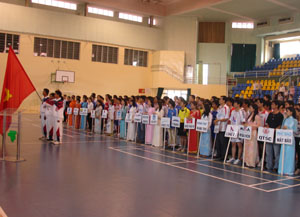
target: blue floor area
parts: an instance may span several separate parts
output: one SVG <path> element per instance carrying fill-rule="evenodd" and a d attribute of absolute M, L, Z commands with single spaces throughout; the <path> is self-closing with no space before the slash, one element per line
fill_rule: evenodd
<path fill-rule="evenodd" d="M 26 115 L 24 119 L 22 138 L 22 155 L 27 161 L 19 163 L 0 162 L 0 206 L 9 217 L 158 217 L 196 217 L 203 216 L 208 217 L 223 216 L 238 217 L 242 216 L 251 217 L 280 217 L 284 216 L 295 217 L 300 215 L 300 177 L 282 177 L 276 174 L 261 173 L 257 170 L 230 165 L 224 165 L 220 162 L 208 159 L 185 155 L 148 146 L 131 143 L 105 136 L 93 135 L 69 128 L 65 129 L 64 144 L 60 146 L 54 146 L 39 140 L 40 132 L 38 118 L 32 115 Z M 16 147 L 10 144 L 8 148 L 8 154 L 13 154 Z"/>

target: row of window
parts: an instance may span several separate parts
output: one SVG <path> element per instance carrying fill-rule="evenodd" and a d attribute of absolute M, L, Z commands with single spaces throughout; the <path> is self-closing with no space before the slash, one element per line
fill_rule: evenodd
<path fill-rule="evenodd" d="M 10 46 L 14 49 L 15 53 L 19 53 L 19 35 L 12 34 L 0 33 L 0 52 L 2 53 L 6 52 L 7 54 Z"/>
<path fill-rule="evenodd" d="M 35 37 L 34 40 L 34 56 L 47 57 L 80 60 L 80 43 L 76 42 L 61 40 L 57 40 L 45 38 Z M 119 48 L 115 47 L 99 45 L 92 45 L 92 61 L 95 62 L 109 63 L 118 64 L 118 58 Z M 125 49 L 124 61 L 124 65 L 128 65 L 137 66 L 147 67 L 148 63 L 148 52 L 144 51 L 137 50 L 131 49 Z M 0 52 L 8 52 L 10 45 L 16 53 L 19 53 L 19 40 L 20 36 L 12 34 L 0 33 Z"/>

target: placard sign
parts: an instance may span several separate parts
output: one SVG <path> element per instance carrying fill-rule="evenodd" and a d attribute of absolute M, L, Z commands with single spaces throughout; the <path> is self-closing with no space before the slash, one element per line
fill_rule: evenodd
<path fill-rule="evenodd" d="M 172 116 L 172 121 L 171 126 L 175 128 L 180 128 L 180 117 Z"/>
<path fill-rule="evenodd" d="M 161 119 L 161 127 L 164 128 L 168 128 L 166 129 L 170 128 L 170 118 L 165 118 L 167 117 Z"/>
<path fill-rule="evenodd" d="M 239 128 L 239 138 L 242 139 L 250 140 L 251 139 L 252 131 L 252 127 L 250 126 L 246 126 L 240 125 Z"/>
<path fill-rule="evenodd" d="M 80 108 L 80 115 L 83 116 L 87 116 L 88 114 L 88 109 L 86 108 Z"/>
<path fill-rule="evenodd" d="M 141 123 L 142 119 L 142 115 L 138 113 L 136 113 L 134 117 L 134 122 L 137 123 Z"/>
<path fill-rule="evenodd" d="M 225 133 L 225 137 L 233 138 L 237 138 L 238 137 L 239 127 L 238 125 L 227 125 L 226 131 Z"/>
<path fill-rule="evenodd" d="M 149 115 L 142 115 L 142 124 L 149 124 Z"/>
<path fill-rule="evenodd" d="M 132 122 L 132 115 L 129 113 L 127 113 L 125 118 L 125 122 L 128 123 Z"/>
<path fill-rule="evenodd" d="M 107 110 L 103 110 L 102 113 L 102 118 L 105 119 L 107 118 L 108 112 Z"/>
<path fill-rule="evenodd" d="M 72 114 L 72 109 L 73 108 L 69 107 L 67 109 L 67 114 L 70 115 Z"/>
<path fill-rule="evenodd" d="M 292 145 L 293 139 L 293 130 L 281 129 L 277 129 L 276 132 L 276 136 L 275 143 L 277 144 L 281 144 Z"/>
<path fill-rule="evenodd" d="M 96 116 L 95 112 L 96 114 L 95 110 L 92 110 L 91 113 L 91 118 L 93 118 L 93 120 Z"/>
<path fill-rule="evenodd" d="M 208 121 L 206 120 L 197 119 L 196 127 L 196 131 L 203 132 L 207 132 L 208 130 Z"/>
<path fill-rule="evenodd" d="M 214 126 L 214 133 L 217 134 L 219 133 L 220 126 L 218 125 L 220 124 L 218 124 Z"/>
<path fill-rule="evenodd" d="M 269 128 L 259 127 L 258 129 L 258 133 L 257 140 L 260 141 L 264 142 L 273 143 L 274 137 L 274 130 L 273 128 Z"/>
<path fill-rule="evenodd" d="M 79 113 L 79 109 L 78 108 L 74 108 L 74 114 L 76 117 Z"/>
<path fill-rule="evenodd" d="M 158 116 L 154 114 L 152 114 L 150 118 L 150 124 L 153 125 L 157 125 L 158 121 Z"/>
<path fill-rule="evenodd" d="M 116 113 L 116 119 L 118 120 L 122 120 L 121 110 L 118 110 Z"/>
<path fill-rule="evenodd" d="M 185 118 L 184 121 L 184 129 L 190 129 L 188 130 L 195 129 L 195 118 Z"/>

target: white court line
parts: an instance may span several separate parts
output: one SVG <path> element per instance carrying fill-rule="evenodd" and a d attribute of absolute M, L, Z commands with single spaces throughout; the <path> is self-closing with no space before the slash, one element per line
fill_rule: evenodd
<path fill-rule="evenodd" d="M 197 171 L 171 164 L 160 161 L 145 157 L 141 156 L 128 152 L 127 152 L 110 147 L 109 148 L 109 149 L 123 153 L 140 158 L 148 160 L 165 165 L 172 167 L 173 167 L 184 170 L 195 173 L 209 177 L 220 180 L 234 184 L 240 185 L 249 188 L 254 189 L 265 192 L 269 192 L 268 191 L 260 188 L 254 187 L 252 187 L 248 185 L 241 183 L 237 182 L 222 178 L 208 174 L 201 172 Z"/>
<path fill-rule="evenodd" d="M 79 144 L 94 143 L 106 143 L 108 142 L 113 143 L 117 143 L 117 141 L 106 141 L 102 140 L 100 141 L 81 141 L 77 142 L 79 141 L 75 142 L 77 141 L 71 142 L 72 141 L 68 142 L 64 142 L 64 140 L 61 145 L 66 144 Z M 51 142 L 48 142 L 48 141 L 44 143 L 31 142 L 21 143 L 23 145 L 36 145 L 51 144 Z"/>
<path fill-rule="evenodd" d="M 300 186 L 300 184 L 295 184 L 297 185 L 292 185 L 284 187 L 282 187 L 270 190 L 267 191 L 268 193 L 277 191 L 287 189 L 296 187 Z"/>
<path fill-rule="evenodd" d="M 283 183 L 277 183 L 279 182 L 288 180 L 292 180 L 300 177 L 300 176 L 295 176 L 297 177 L 289 177 L 285 179 L 275 180 L 261 183 L 257 183 L 250 186 L 265 185 L 265 184 L 274 183 L 284 185 L 291 186 L 291 185 Z"/>
<path fill-rule="evenodd" d="M 176 162 L 168 163 L 173 165 L 175 164 L 179 164 L 188 163 L 193 163 L 198 162 L 205 161 L 207 160 L 196 160 L 194 161 L 188 161 Z"/>
<path fill-rule="evenodd" d="M 230 173 L 239 175 L 252 178 L 257 179 L 263 181 L 271 181 L 268 179 L 266 179 L 250 175 L 245 174 L 243 173 L 232 171 L 233 170 L 224 169 L 217 167 L 212 166 L 204 164 L 198 163 L 192 161 L 188 162 L 191 163 L 202 166 L 214 169 L 223 171 L 228 172 Z M 145 150 L 141 149 L 139 150 L 144 150 L 142 151 L 147 152 L 160 155 L 167 157 L 168 157 L 172 158 L 177 159 L 179 160 L 180 158 L 173 157 L 171 156 L 165 155 L 155 152 Z M 206 160 L 201 160 L 204 161 Z M 184 163 L 183 161 L 182 163 Z"/>

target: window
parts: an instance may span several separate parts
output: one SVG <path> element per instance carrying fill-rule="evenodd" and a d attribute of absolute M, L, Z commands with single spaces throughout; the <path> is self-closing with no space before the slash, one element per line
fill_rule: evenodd
<path fill-rule="evenodd" d="M 144 51 L 135 50 L 131 49 L 125 49 L 124 62 L 125 66 L 126 65 L 138 66 L 147 67 L 148 59 L 148 52 Z"/>
<path fill-rule="evenodd" d="M 152 25 L 156 26 L 157 24 L 157 22 L 155 18 L 154 17 Z M 151 18 L 148 18 L 148 23 L 150 26 L 151 22 Z"/>
<path fill-rule="evenodd" d="M 19 52 L 19 40 L 20 36 L 18 35 L 4 33 L 0 33 L 0 53 L 4 53 L 4 52 L 8 53 L 9 49 L 9 46 L 13 47 L 12 48 L 15 52 L 17 55 Z"/>
<path fill-rule="evenodd" d="M 68 2 L 61 1 L 55 0 L 32 0 L 32 3 L 40 4 L 50 6 L 62 8 L 72 10 L 77 10 L 77 4 Z"/>
<path fill-rule="evenodd" d="M 232 28 L 243 29 L 253 29 L 254 27 L 254 23 L 252 22 L 232 22 Z"/>
<path fill-rule="evenodd" d="M 140 16 L 129 14 L 123 13 L 119 13 L 119 18 L 122 19 L 128 20 L 136 22 L 140 22 L 140 24 L 143 20 L 144 19 Z"/>
<path fill-rule="evenodd" d="M 34 40 L 34 55 L 36 56 L 49 57 L 59 58 L 72 59 L 79 60 L 80 52 L 80 43 L 76 42 L 66 41 L 56 40 L 44 38 L 35 37 Z"/>
<path fill-rule="evenodd" d="M 280 43 L 280 56 L 281 58 L 288 57 L 292 55 L 295 55 L 300 53 L 300 41 L 290 41 L 292 42 L 288 42 Z"/>
<path fill-rule="evenodd" d="M 92 61 L 95 62 L 112 63 L 117 64 L 118 62 L 118 48 L 116 47 L 111 47 L 99 45 L 93 45 L 92 48 Z"/>
<path fill-rule="evenodd" d="M 203 64 L 203 74 L 202 83 L 203 85 L 207 85 L 208 83 L 208 64 Z"/>
<path fill-rule="evenodd" d="M 170 90 L 166 89 L 168 90 L 165 89 L 163 92 L 162 97 L 167 96 L 172 99 L 173 99 L 173 101 L 175 96 L 179 97 L 183 97 L 185 100 L 187 97 L 187 90 Z"/>
<path fill-rule="evenodd" d="M 88 13 L 96 14 L 106 16 L 112 17 L 114 16 L 114 12 L 113 11 L 99 8 L 92 7 L 88 7 Z"/>

